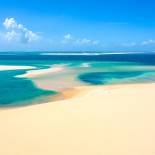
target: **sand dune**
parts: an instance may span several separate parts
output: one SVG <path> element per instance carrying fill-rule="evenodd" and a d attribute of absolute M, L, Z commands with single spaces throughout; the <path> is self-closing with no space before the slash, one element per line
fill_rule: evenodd
<path fill-rule="evenodd" d="M 154 122 L 155 114 L 155 84 L 136 84 L 132 85 L 124 85 L 100 87 L 78 87 L 63 93 L 68 97 L 73 96 L 75 97 L 66 100 L 20 108 L 10 109 L 2 109 L 0 112 L 0 125 L 1 123 L 0 132 L 0 154 L 3 155 L 153 155 L 155 152 L 155 126 Z"/>

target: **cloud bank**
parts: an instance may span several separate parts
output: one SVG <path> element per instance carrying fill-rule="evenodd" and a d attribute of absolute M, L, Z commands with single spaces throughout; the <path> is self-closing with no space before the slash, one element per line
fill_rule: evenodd
<path fill-rule="evenodd" d="M 22 24 L 18 23 L 15 18 L 6 18 L 3 23 L 2 23 L 5 29 L 0 31 L 0 44 L 1 48 L 0 50 L 4 49 L 7 50 L 20 50 L 18 49 L 27 50 L 56 50 L 87 50 L 91 49 L 92 50 L 110 48 L 115 50 L 115 48 L 118 49 L 138 49 L 139 51 L 139 48 L 144 49 L 153 49 L 155 46 L 155 40 L 153 39 L 134 41 L 134 39 L 129 42 L 124 43 L 120 41 L 116 43 L 110 42 L 106 43 L 106 40 L 99 40 L 91 39 L 86 36 L 82 37 L 77 37 L 73 35 L 70 33 L 63 34 L 57 38 L 52 38 L 52 36 L 41 36 L 26 27 Z M 113 48 L 110 47 L 113 46 Z"/>
<path fill-rule="evenodd" d="M 23 43 L 30 43 L 36 41 L 40 39 L 40 36 L 32 31 L 25 27 L 21 24 L 17 23 L 15 19 L 13 18 L 6 18 L 3 23 L 3 25 L 7 31 L 4 35 L 5 39 L 9 41 L 17 41 Z"/>
<path fill-rule="evenodd" d="M 98 40 L 93 40 L 85 38 L 77 38 L 73 37 L 69 32 L 68 34 L 64 35 L 62 42 L 62 43 L 67 44 L 82 45 L 97 45 L 101 42 Z"/>

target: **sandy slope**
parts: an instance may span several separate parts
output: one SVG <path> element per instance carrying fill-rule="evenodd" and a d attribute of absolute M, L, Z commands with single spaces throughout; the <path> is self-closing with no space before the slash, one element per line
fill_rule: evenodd
<path fill-rule="evenodd" d="M 141 84 L 137 85 L 124 85 L 100 87 L 79 87 L 65 93 L 66 96 L 74 95 L 78 93 L 78 95 L 71 99 L 45 104 L 13 109 L 3 110 L 0 111 L 0 155 L 151 155 L 155 154 L 155 84 Z"/>

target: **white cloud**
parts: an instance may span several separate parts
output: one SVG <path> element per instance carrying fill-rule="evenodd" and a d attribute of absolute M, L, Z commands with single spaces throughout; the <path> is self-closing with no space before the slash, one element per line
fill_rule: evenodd
<path fill-rule="evenodd" d="M 64 35 L 64 37 L 62 41 L 63 44 L 65 44 L 73 42 L 74 40 L 71 34 L 67 33 L 69 34 Z"/>
<path fill-rule="evenodd" d="M 150 40 L 143 41 L 142 44 L 143 45 L 148 45 L 155 44 L 155 40 L 150 39 Z"/>
<path fill-rule="evenodd" d="M 21 24 L 18 24 L 14 18 L 6 18 L 4 22 L 3 23 L 3 24 L 7 31 L 5 34 L 5 36 L 6 40 L 11 41 L 18 41 L 24 43 L 30 43 L 34 41 L 36 41 L 40 39 L 40 36 L 37 34 L 28 29 Z"/>
<path fill-rule="evenodd" d="M 81 39 L 80 43 L 83 44 L 87 44 L 91 43 L 91 40 L 87 39 L 88 38 L 84 38 L 82 39 Z"/>
<path fill-rule="evenodd" d="M 64 35 L 64 37 L 62 41 L 62 43 L 67 44 L 67 43 L 77 45 L 97 45 L 101 42 L 98 40 L 92 40 L 85 38 L 79 38 L 81 39 L 73 37 L 69 32 L 68 34 Z"/>
<path fill-rule="evenodd" d="M 136 42 L 133 42 L 129 43 L 124 43 L 121 45 L 128 47 L 133 47 L 137 45 L 137 43 Z"/>
<path fill-rule="evenodd" d="M 86 45 L 97 45 L 101 42 L 98 40 L 92 40 L 85 38 L 81 38 L 83 39 L 77 39 L 75 43 L 77 44 Z"/>
<path fill-rule="evenodd" d="M 133 47 L 138 46 L 136 47 L 148 46 L 152 46 L 150 45 L 155 46 L 155 40 L 149 39 L 151 40 L 148 40 L 137 42 L 123 43 L 122 46 L 129 47 Z"/>
<path fill-rule="evenodd" d="M 13 30 L 9 32 L 8 31 L 5 35 L 5 38 L 9 41 L 10 41 L 14 39 L 19 37 L 17 33 Z"/>
<path fill-rule="evenodd" d="M 73 39 L 72 38 L 71 34 L 66 34 L 64 37 L 64 39 L 69 40 Z"/>
<path fill-rule="evenodd" d="M 15 22 L 14 18 L 6 18 L 4 22 L 3 21 L 3 25 L 8 29 L 11 28 L 15 28 L 19 26 L 17 25 L 16 20 Z"/>

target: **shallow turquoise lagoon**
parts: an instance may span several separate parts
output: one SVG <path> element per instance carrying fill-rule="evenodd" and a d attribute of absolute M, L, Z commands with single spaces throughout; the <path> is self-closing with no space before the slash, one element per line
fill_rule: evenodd
<path fill-rule="evenodd" d="M 20 78 L 16 75 L 22 75 L 31 70 L 4 70 L 0 70 L 0 106 L 3 107 L 20 106 L 39 103 L 44 103 L 49 101 L 49 98 L 52 99 L 52 96 L 58 94 L 65 89 L 80 85 L 104 85 L 115 84 L 134 83 L 155 82 L 155 55 L 152 55 L 149 57 L 150 61 L 146 60 L 148 56 L 141 56 L 133 55 L 132 57 L 127 55 L 123 57 L 121 56 L 116 59 L 117 55 L 110 56 L 110 59 L 105 57 L 100 61 L 101 57 L 93 57 L 86 56 L 78 57 L 70 55 L 64 57 L 60 56 L 49 57 L 51 56 L 44 57 L 33 54 L 33 55 L 30 54 L 25 56 L 7 55 L 3 58 L 0 55 L 0 65 L 23 66 L 31 66 L 36 68 L 32 70 L 39 70 L 46 69 L 57 66 L 63 66 L 63 70 L 53 73 L 48 74 L 33 78 Z"/>

